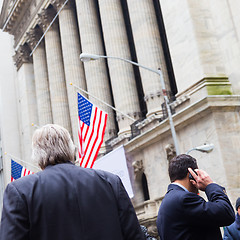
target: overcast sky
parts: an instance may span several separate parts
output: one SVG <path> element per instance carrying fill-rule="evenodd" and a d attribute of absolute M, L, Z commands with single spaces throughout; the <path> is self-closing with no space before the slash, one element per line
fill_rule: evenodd
<path fill-rule="evenodd" d="M 0 63 L 1 63 L 0 65 L 4 64 L 5 66 L 4 61 L 5 61 L 7 56 L 12 56 L 13 53 L 12 36 L 7 33 L 6 33 L 1 30 L 0 31 Z M 0 0 L 0 9 L 2 9 L 3 0 Z"/>
<path fill-rule="evenodd" d="M 15 68 L 13 64 L 12 56 L 14 55 L 13 44 L 13 36 L 12 36 L 7 33 L 0 30 L 0 94 L 2 90 L 3 91 L 5 91 L 7 89 L 2 89 L 4 84 L 3 85 L 4 81 L 8 81 L 9 79 L 14 77 L 14 74 Z M 3 0 L 0 0 L 0 8 L 1 10 Z M 8 92 L 9 90 L 9 89 L 7 90 Z"/>

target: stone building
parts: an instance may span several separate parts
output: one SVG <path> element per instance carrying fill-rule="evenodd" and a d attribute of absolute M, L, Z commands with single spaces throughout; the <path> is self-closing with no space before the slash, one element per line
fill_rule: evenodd
<path fill-rule="evenodd" d="M 240 121 L 239 117 L 240 95 L 240 41 L 239 14 L 240 2 L 231 0 L 203 0 L 199 1 L 191 0 L 66 0 L 4 0 L 0 20 L 0 28 L 14 36 L 15 61 L 17 76 L 13 83 L 16 93 L 13 97 L 16 105 L 15 118 L 15 128 L 4 121 L 2 126 L 11 133 L 15 130 L 16 139 L 11 139 L 20 151 L 14 153 L 21 159 L 30 162 L 31 149 L 30 144 L 34 126 L 41 126 L 47 123 L 58 123 L 70 131 L 77 145 L 77 107 L 76 92 L 82 89 L 89 92 L 89 99 L 109 114 L 104 144 L 100 151 L 100 156 L 123 144 L 125 149 L 135 196 L 132 200 L 141 223 L 147 226 L 152 232 L 156 231 L 155 222 L 158 209 L 169 182 L 167 168 L 169 159 L 175 155 L 175 151 L 164 101 L 161 82 L 158 74 L 122 61 L 111 59 L 82 63 L 79 58 L 80 52 L 119 57 L 134 61 L 152 69 L 161 69 L 172 111 L 181 154 L 198 145 L 212 143 L 216 148 L 210 153 L 191 152 L 198 160 L 199 166 L 208 171 L 214 180 L 227 188 L 230 197 L 233 202 L 240 193 Z M 99 98 L 129 116 L 116 112 L 92 96 Z M 4 158 L 4 168 L 9 169 L 8 154 Z M 5 183 L 9 182 L 9 171 L 5 171 Z"/>

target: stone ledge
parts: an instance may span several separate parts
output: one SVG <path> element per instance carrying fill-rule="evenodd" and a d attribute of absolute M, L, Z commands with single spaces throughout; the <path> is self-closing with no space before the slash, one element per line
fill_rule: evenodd
<path fill-rule="evenodd" d="M 176 130 L 181 129 L 197 119 L 201 118 L 205 115 L 211 112 L 216 111 L 236 111 L 236 109 L 240 108 L 240 95 L 220 95 L 214 96 L 208 96 L 201 99 L 179 111 L 179 112 L 173 115 L 173 120 Z M 160 140 L 167 135 L 171 135 L 168 119 L 166 119 L 155 126 L 138 136 L 126 143 L 124 146 L 127 152 L 135 152 Z"/>
<path fill-rule="evenodd" d="M 162 201 L 163 197 L 161 197 L 154 200 L 150 200 L 146 201 L 143 203 L 137 206 L 135 206 L 135 210 L 140 223 L 143 224 L 147 223 L 145 222 L 151 220 L 156 220 L 158 213 L 159 208 Z"/>

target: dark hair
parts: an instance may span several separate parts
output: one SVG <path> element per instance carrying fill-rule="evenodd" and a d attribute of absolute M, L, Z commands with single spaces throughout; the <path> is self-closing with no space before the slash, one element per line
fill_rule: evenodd
<path fill-rule="evenodd" d="M 184 179 L 187 175 L 188 171 L 188 167 L 189 168 L 195 169 L 198 168 L 196 159 L 189 155 L 183 154 L 182 154 L 175 157 L 169 162 L 169 166 L 168 170 L 171 183 L 172 182 L 174 182 L 176 180 L 180 180 Z"/>

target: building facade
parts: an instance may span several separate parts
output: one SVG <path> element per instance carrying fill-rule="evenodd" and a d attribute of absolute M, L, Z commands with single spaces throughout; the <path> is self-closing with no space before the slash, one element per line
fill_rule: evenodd
<path fill-rule="evenodd" d="M 12 140 L 19 150 L 15 156 L 31 164 L 31 137 L 35 127 L 50 123 L 56 123 L 68 129 L 77 145 L 77 91 L 88 91 L 90 100 L 108 113 L 108 122 L 105 135 L 105 141 L 100 151 L 100 156 L 119 146 L 124 145 L 135 196 L 132 200 L 140 222 L 148 227 L 152 234 L 156 234 L 155 222 L 159 206 L 169 183 L 167 167 L 169 159 L 176 154 L 171 133 L 159 75 L 142 68 L 138 68 L 128 63 L 112 59 L 94 61 L 82 63 L 79 58 L 80 52 L 111 56 L 132 60 L 152 69 L 161 69 L 171 107 L 181 154 L 196 146 L 211 143 L 216 147 L 211 153 L 191 152 L 198 159 L 199 167 L 207 170 L 214 180 L 226 187 L 233 203 L 240 194 L 240 121 L 239 117 L 240 95 L 240 53 L 240 28 L 238 28 L 240 3 L 230 0 L 195 1 L 191 0 L 65 0 L 22 0 L 10 1 L 4 0 L 0 20 L 0 28 L 14 36 L 15 62 L 17 75 L 13 82 L 15 94 L 15 125 L 11 126 L 7 121 L 3 122 L 3 128 L 11 135 L 17 135 Z M 11 153 L 4 156 L 4 168 L 9 169 Z M 114 106 L 118 111 L 114 111 L 96 98 Z M 10 172 L 5 170 L 5 184 L 10 180 Z"/>

